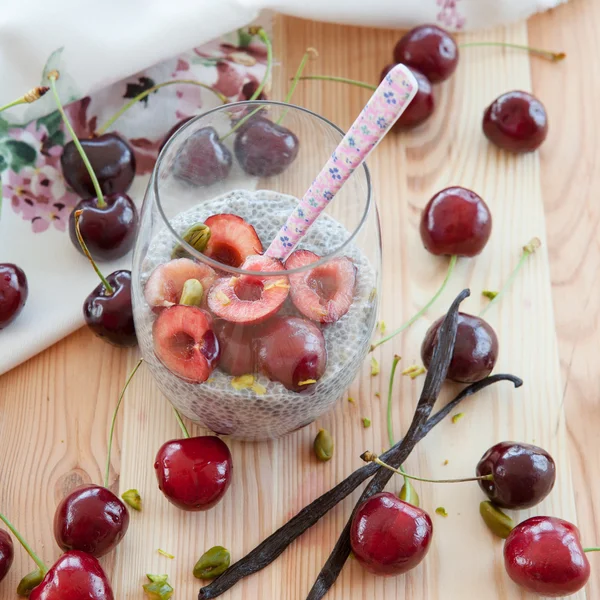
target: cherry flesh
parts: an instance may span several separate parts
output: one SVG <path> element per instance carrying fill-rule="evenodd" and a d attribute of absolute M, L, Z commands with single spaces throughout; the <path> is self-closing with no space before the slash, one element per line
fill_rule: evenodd
<path fill-rule="evenodd" d="M 108 579 L 97 559 L 89 554 L 76 550 L 72 550 L 62 555 L 49 570 L 40 584 L 34 588 L 29 596 L 30 600 L 114 600 L 114 596 Z"/>
<path fill-rule="evenodd" d="M 421 238 L 426 249 L 434 255 L 454 255 L 472 257 L 480 253 L 486 245 L 492 231 L 492 219 L 490 211 L 483 199 L 471 190 L 457 186 L 445 189 L 434 195 L 425 207 L 421 215 L 420 230 Z"/>
<path fill-rule="evenodd" d="M 395 46 L 393 54 L 395 62 L 404 64 L 419 71 L 428 78 L 431 83 L 437 83 L 448 79 L 456 69 L 459 57 L 458 47 L 453 37 L 445 30 L 435 25 L 422 25 L 411 30 L 402 37 Z"/>
<path fill-rule="evenodd" d="M 495 332 L 489 324 L 479 317 L 459 312 L 455 348 L 448 372 L 447 378 L 454 381 L 464 383 L 473 383 L 481 380 L 488 376 L 494 368 L 498 354 L 498 340 Z M 432 357 L 434 348 L 437 343 L 438 331 L 445 317 L 440 317 L 427 331 L 421 347 L 421 355 L 424 365 L 428 368 Z"/>
<path fill-rule="evenodd" d="M 106 341 L 116 346 L 123 347 L 132 347 L 138 344 L 134 325 L 131 295 L 131 272 L 126 270 L 118 270 L 106 277 L 114 292 L 110 295 L 102 282 L 88 295 L 84 302 L 83 309 L 84 318 L 86 323 L 94 333 Z"/>
<path fill-rule="evenodd" d="M 127 142 L 117 135 L 112 133 L 108 133 L 95 138 L 80 141 L 99 183 L 103 194 L 125 193 L 129 188 L 134 178 L 136 169 L 136 162 L 134 152 Z M 65 145 L 61 159 L 62 172 L 67 183 L 81 198 L 90 198 L 97 195 L 86 167 L 74 143 L 70 141 Z"/>
<path fill-rule="evenodd" d="M 83 254 L 81 246 L 77 238 L 75 212 L 81 209 L 82 213 L 79 217 L 79 228 L 84 241 L 94 260 L 103 261 L 114 260 L 127 254 L 134 244 L 138 221 L 138 213 L 134 203 L 128 195 L 121 193 L 105 195 L 106 207 L 98 207 L 98 198 L 89 198 L 80 201 L 72 212 L 69 219 L 69 232 L 72 243 Z"/>
<path fill-rule="evenodd" d="M 551 491 L 555 482 L 556 472 L 554 460 L 544 449 L 530 444 L 507 441 L 499 443 L 487 450 L 478 463 L 476 470 L 477 476 L 488 475 L 493 475 L 493 481 L 480 480 L 479 485 L 484 492 L 495 505 L 505 508 L 518 510 L 530 508 L 541 502 Z"/>
<path fill-rule="evenodd" d="M 574 525 L 557 517 L 537 516 L 528 519 L 519 524 L 511 531 L 504 545 L 504 562 L 507 573 L 516 584 L 529 591 L 542 596 L 561 597 L 574 594 L 585 586 L 590 576 L 590 565 L 581 545 L 579 529 Z"/>
<path fill-rule="evenodd" d="M 0 264 L 0 330 L 1 330 L 15 320 L 22 310 L 28 298 L 28 282 L 24 271 L 14 264 L 10 263 Z"/>
<path fill-rule="evenodd" d="M 428 78 L 415 68 L 410 69 L 418 84 L 418 90 L 415 96 L 406 109 L 396 122 L 393 128 L 395 130 L 400 130 L 409 129 L 417 126 L 426 121 L 433 114 L 435 106 L 435 100 L 431 83 Z M 392 69 L 397 65 L 391 64 L 383 69 L 379 80 L 382 81 L 389 72 Z"/>
<path fill-rule="evenodd" d="M 0 528 L 0 583 L 5 577 L 12 566 L 14 555 L 14 549 L 12 540 L 9 534 Z"/>
<path fill-rule="evenodd" d="M 217 436 L 202 436 L 166 442 L 158 451 L 154 466 L 159 488 L 170 502 L 181 509 L 189 511 L 203 511 L 211 508 L 219 502 L 229 487 L 232 476 L 232 458 L 228 446 Z"/>
<path fill-rule="evenodd" d="M 377 575 L 399 575 L 416 567 L 424 558 L 428 551 L 433 531 L 431 519 L 425 511 L 401 500 L 396 496 L 388 492 L 382 492 L 374 495 L 359 506 L 352 520 L 350 534 L 351 547 L 355 557 L 364 568 Z"/>
<path fill-rule="evenodd" d="M 95 485 L 85 485 L 77 488 L 62 500 L 58 506 L 54 518 L 54 533 L 57 543 L 62 550 L 79 550 L 98 558 L 105 555 L 117 546 L 126 534 L 129 524 L 129 513 L 124 503 L 107 488 Z"/>
<path fill-rule="evenodd" d="M 484 134 L 494 144 L 500 148 L 515 153 L 526 153 L 536 150 L 545 141 L 548 131 L 548 118 L 545 108 L 541 102 L 531 94 L 521 91 L 511 91 L 500 96 L 487 108 L 484 114 L 482 126 Z"/>
<path fill-rule="evenodd" d="M 297 156 L 299 149 L 299 141 L 295 134 L 286 128 L 262 117 L 252 119 L 236 137 L 234 144 L 234 153 L 243 170 L 250 175 L 260 177 L 266 177 L 280 174 L 290 166 Z"/>

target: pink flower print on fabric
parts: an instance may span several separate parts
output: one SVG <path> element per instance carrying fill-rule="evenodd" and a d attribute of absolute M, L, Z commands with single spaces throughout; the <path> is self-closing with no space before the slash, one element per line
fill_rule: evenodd
<path fill-rule="evenodd" d="M 283 260 L 287 258 L 312 224 L 340 189 L 356 168 L 360 166 L 405 110 L 416 94 L 418 85 L 412 73 L 403 65 L 396 65 L 380 84 L 310 187 L 290 216 L 267 250 L 266 255 Z"/>
<path fill-rule="evenodd" d="M 437 4 L 441 7 L 441 9 L 436 18 L 444 27 L 459 30 L 464 28 L 466 21 L 465 17 L 461 15 L 457 5 L 460 0 L 437 0 Z"/>

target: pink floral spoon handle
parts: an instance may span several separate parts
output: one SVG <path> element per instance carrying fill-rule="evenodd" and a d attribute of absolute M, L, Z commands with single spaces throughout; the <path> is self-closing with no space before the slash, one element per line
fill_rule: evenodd
<path fill-rule="evenodd" d="M 312 184 L 268 248 L 266 254 L 271 257 L 285 261 L 313 223 L 356 169 L 361 165 L 412 101 L 418 89 L 418 84 L 409 69 L 400 63 L 392 69 L 378 87 Z"/>

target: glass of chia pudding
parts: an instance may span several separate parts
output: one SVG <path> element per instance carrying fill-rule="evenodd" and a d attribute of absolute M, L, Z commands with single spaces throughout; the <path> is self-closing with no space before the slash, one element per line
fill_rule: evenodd
<path fill-rule="evenodd" d="M 281 103 L 261 101 L 225 105 L 187 121 L 166 143 L 158 159 L 146 193 L 133 262 L 133 303 L 136 329 L 142 354 L 158 385 L 179 412 L 217 433 L 247 440 L 275 438 L 307 425 L 333 406 L 354 379 L 368 351 L 376 320 L 381 254 L 379 224 L 366 165 L 357 169 L 290 254 L 281 260 L 268 256 L 267 249 L 343 136 L 343 131 L 326 119 L 303 108 Z"/>

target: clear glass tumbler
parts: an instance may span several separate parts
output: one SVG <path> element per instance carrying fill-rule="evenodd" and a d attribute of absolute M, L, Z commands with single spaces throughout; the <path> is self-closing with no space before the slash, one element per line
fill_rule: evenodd
<path fill-rule="evenodd" d="M 367 167 L 360 167 L 328 206 L 285 262 L 278 261 L 264 252 L 342 138 L 343 132 L 329 121 L 305 109 L 276 102 L 245 102 L 218 107 L 187 122 L 167 141 L 156 164 L 145 197 L 133 261 L 133 309 L 141 352 L 161 391 L 183 415 L 218 433 L 252 441 L 278 437 L 312 423 L 339 399 L 355 377 L 369 349 L 376 319 L 381 255 L 379 224 Z"/>

